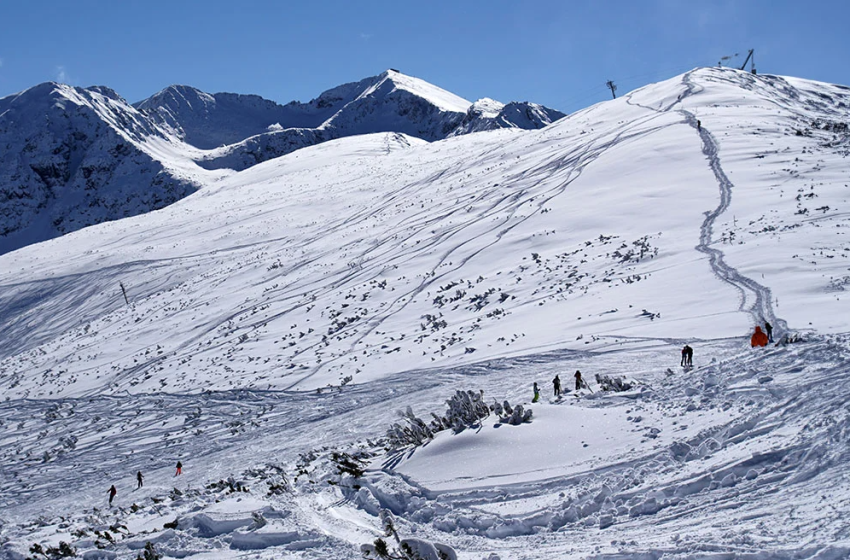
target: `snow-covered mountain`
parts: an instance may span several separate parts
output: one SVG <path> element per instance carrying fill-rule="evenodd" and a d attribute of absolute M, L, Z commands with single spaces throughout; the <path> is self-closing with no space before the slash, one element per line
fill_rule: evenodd
<path fill-rule="evenodd" d="M 528 102 L 513 102 L 507 105 L 488 99 L 473 103 L 422 80 L 390 70 L 379 75 L 328 90 L 308 103 L 293 102 L 282 106 L 251 96 L 236 96 L 232 94 L 208 94 L 182 86 L 172 86 L 135 106 L 197 148 L 213 149 L 198 162 L 207 169 L 229 168 L 240 171 L 258 163 L 281 156 L 303 147 L 342 137 L 381 132 L 396 132 L 431 141 L 468 133 L 501 128 L 538 129 L 564 116 L 561 112 Z"/>
<path fill-rule="evenodd" d="M 463 560 L 527 558 L 836 559 L 850 556 L 850 483 L 846 476 L 850 423 L 844 387 L 850 380 L 848 203 L 850 87 L 715 68 L 699 69 L 588 108 L 539 130 L 505 129 L 430 142 L 407 134 L 385 132 L 331 139 L 237 172 L 204 170 L 162 134 L 139 145 L 200 186 L 194 194 L 156 212 L 89 227 L 0 257 L 0 462 L 0 558 L 15 558 L 65 542 L 89 558 L 135 558 L 147 544 L 169 557 L 351 558 L 381 535 L 398 548 L 379 515 L 390 510 L 399 537 L 451 546 Z M 461 431 L 425 426 L 457 390 L 471 390 L 494 407 Z M 515 425 L 497 418 L 505 400 L 533 411 L 531 422 Z M 771 322 L 778 345 L 749 348 L 753 325 Z M 579 369 L 592 388 L 549 399 L 555 374 L 569 390 Z M 632 388 L 622 392 L 602 392 L 603 376 L 623 376 Z M 494 118 L 505 108 L 486 100 L 473 105 L 481 118 Z M 680 349 L 686 342 L 695 349 L 694 370 L 679 369 Z M 403 446 L 384 437 L 393 422 L 411 439 Z M 544 399 L 532 404 L 532 382 L 543 389 Z M 118 487 L 115 505 L 106 505 L 109 485 Z M 139 469 L 146 475 L 144 487 L 134 490 Z M 174 476 L 177 459 L 186 473 Z"/>
<path fill-rule="evenodd" d="M 564 115 L 557 111 L 528 103 L 512 104 L 491 117 L 482 117 L 469 102 L 424 81 L 389 70 L 380 75 L 333 88 L 308 103 L 293 102 L 283 106 L 255 95 L 224 93 L 209 94 L 187 86 L 171 86 L 132 107 L 108 87 L 77 88 L 53 83 L 42 84 L 19 94 L 0 99 L 0 215 L 0 254 L 88 226 L 162 208 L 194 191 L 203 181 L 197 180 L 202 168 L 239 171 L 298 149 L 341 137 L 379 132 L 397 132 L 432 141 L 459 134 L 497 128 L 540 128 Z"/>
<path fill-rule="evenodd" d="M 0 99 L 0 249 L 3 253 L 94 224 L 147 212 L 166 206 L 194 191 L 196 185 L 166 170 L 161 163 L 139 147 L 146 139 L 161 136 L 160 132 L 112 90 L 103 87 L 79 88 L 53 83 L 45 83 L 13 96 Z"/>

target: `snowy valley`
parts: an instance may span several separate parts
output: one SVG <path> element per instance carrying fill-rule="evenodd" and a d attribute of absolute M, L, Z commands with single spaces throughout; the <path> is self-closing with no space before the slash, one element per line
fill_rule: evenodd
<path fill-rule="evenodd" d="M 271 105 L 264 100 L 171 88 L 133 107 L 105 90 L 52 89 L 50 110 L 79 95 L 75 110 L 114 116 L 101 141 L 113 151 L 101 164 L 125 166 L 128 189 L 160 176 L 165 193 L 130 212 L 37 244 L 8 246 L 0 261 L 0 558 L 48 557 L 133 558 L 147 553 L 180 558 L 357 558 L 379 537 L 400 550 L 387 522 L 426 558 L 498 559 L 575 558 L 617 559 L 844 558 L 850 555 L 850 483 L 847 478 L 850 409 L 842 387 L 850 377 L 848 329 L 850 154 L 850 87 L 704 67 L 562 118 L 541 106 L 468 101 L 393 71 L 330 91 L 308 104 Z M 753 325 L 772 322 L 777 345 L 749 348 Z M 623 376 L 632 387 L 623 392 L 603 392 L 595 376 Z M 477 412 L 463 421 L 444 411 L 453 395 Z M 62 161 L 77 161 L 71 140 L 47 177 L 70 175 Z M 45 207 L 24 189 L 16 199 L 40 220 Z M 686 342 L 696 349 L 694 370 L 679 368 L 679 351 Z M 504 404 L 533 412 L 528 422 L 510 423 Z M 573 371 L 580 369 L 591 388 L 572 392 Z M 551 380 L 558 374 L 566 396 L 553 399 Z M 110 508 L 106 491 L 113 483 L 119 491 Z M 531 404 L 533 381 L 545 396 Z M 143 471 L 146 485 L 136 490 L 135 472 Z M 20 130 L 8 120 L 0 135 Z"/>

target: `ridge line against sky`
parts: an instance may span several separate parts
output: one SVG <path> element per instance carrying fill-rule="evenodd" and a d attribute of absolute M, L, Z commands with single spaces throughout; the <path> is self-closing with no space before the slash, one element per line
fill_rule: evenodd
<path fill-rule="evenodd" d="M 756 49 L 756 68 L 762 72 L 850 85 L 850 37 L 843 28 L 850 19 L 850 3 L 834 0 L 795 1 L 669 0 L 529 1 L 522 4 L 505 0 L 460 3 L 437 0 L 426 5 L 380 1 L 351 2 L 328 0 L 319 8 L 310 3 L 257 0 L 250 8 L 222 0 L 173 2 L 128 0 L 117 4 L 86 0 L 72 4 L 48 0 L 33 2 L 4 2 L 0 38 L 0 98 L 50 80 L 81 86 L 106 85 L 134 103 L 172 84 L 186 84 L 211 93 L 223 91 L 257 94 L 280 103 L 309 100 L 332 87 L 396 68 L 472 101 L 486 96 L 502 101 L 533 101 L 569 113 L 611 97 L 605 81 L 614 80 L 618 94 L 703 66 L 715 66 L 722 56 L 738 54 L 728 64 L 741 66 L 749 48 Z"/>

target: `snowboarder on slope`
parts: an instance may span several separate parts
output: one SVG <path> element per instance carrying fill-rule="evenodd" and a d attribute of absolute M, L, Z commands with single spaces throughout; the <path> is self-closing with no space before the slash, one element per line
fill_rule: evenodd
<path fill-rule="evenodd" d="M 109 504 L 111 507 L 114 498 L 117 493 L 117 490 L 114 485 L 112 485 L 109 490 Z"/>
<path fill-rule="evenodd" d="M 176 471 L 175 476 L 181 475 L 182 473 L 182 462 L 180 461 L 178 461 L 176 465 Z"/>
<path fill-rule="evenodd" d="M 553 380 L 554 391 L 554 395 L 555 397 L 559 397 L 561 393 L 561 382 L 559 377 L 560 376 L 556 374 L 555 378 Z"/>
<path fill-rule="evenodd" d="M 142 471 L 138 471 L 136 476 L 137 480 L 137 489 L 143 487 L 143 478 L 144 478 L 141 472 Z"/>
<path fill-rule="evenodd" d="M 755 331 L 751 338 L 751 347 L 763 347 L 767 346 L 769 340 L 767 335 L 762 331 L 760 326 L 756 326 Z"/>
<path fill-rule="evenodd" d="M 581 373 L 578 369 L 574 374 L 575 378 L 575 391 L 579 391 L 581 389 L 583 381 L 582 378 Z"/>
<path fill-rule="evenodd" d="M 533 391 L 534 395 L 532 400 L 532 404 L 538 402 L 540 395 L 538 386 L 536 382 L 534 382 L 533 385 Z"/>
<path fill-rule="evenodd" d="M 765 326 L 765 331 L 767 335 L 768 339 L 768 342 L 772 343 L 773 341 L 772 331 L 773 331 L 772 325 L 768 322 L 766 320 L 764 324 Z"/>
<path fill-rule="evenodd" d="M 688 367 L 692 366 L 692 362 L 693 350 L 690 346 L 686 344 L 683 348 L 681 353 L 682 355 L 681 366 Z"/>

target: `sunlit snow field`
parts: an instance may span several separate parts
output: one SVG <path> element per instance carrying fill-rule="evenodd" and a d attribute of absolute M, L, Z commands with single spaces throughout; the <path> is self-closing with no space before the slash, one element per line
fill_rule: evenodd
<path fill-rule="evenodd" d="M 843 296 L 850 277 L 848 133 L 850 88 L 723 69 L 700 69 L 571 115 L 539 131 L 487 131 L 431 143 L 394 133 L 349 137 L 306 148 L 239 172 L 206 171 L 196 164 L 197 151 L 157 139 L 141 147 L 204 185 L 198 192 L 162 210 L 92 227 L 0 256 L 0 558 L 22 558 L 33 544 L 71 543 L 86 558 L 134 558 L 149 540 L 167 557 L 358 558 L 360 545 L 380 537 L 380 509 L 393 511 L 400 535 L 446 543 L 463 559 L 576 558 L 843 558 L 850 555 L 848 461 L 848 306 Z M 406 407 L 427 422 L 457 390 L 484 391 L 484 400 L 531 406 L 533 421 L 515 426 L 498 422 L 495 414 L 457 434 L 445 429 L 424 445 L 389 451 L 380 438 Z M 751 328 L 767 319 L 794 343 L 750 349 Z M 365 474 L 357 479 L 337 472 L 333 452 L 362 453 Z M 601 392 L 594 375 L 625 376 L 633 388 L 623 393 Z M 679 351 L 686 342 L 695 348 L 693 371 L 679 368 Z M 594 391 L 572 392 L 574 370 L 580 369 Z M 559 373 L 566 395 L 554 401 L 551 379 Z M 544 392 L 540 403 L 530 404 L 535 380 Z M 114 507 L 106 506 L 109 485 L 119 488 Z M 145 487 L 134 491 L 137 470 L 145 472 Z M 184 462 L 185 474 L 174 477 L 176 460 Z"/>

